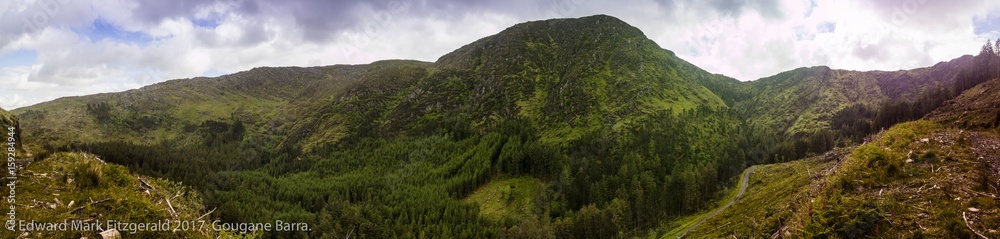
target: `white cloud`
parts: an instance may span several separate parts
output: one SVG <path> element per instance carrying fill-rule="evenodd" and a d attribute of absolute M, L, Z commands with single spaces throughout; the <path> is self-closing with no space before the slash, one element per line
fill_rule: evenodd
<path fill-rule="evenodd" d="M 384 2 L 295 0 L 282 5 L 252 0 L 179 1 L 186 4 L 163 5 L 158 1 L 136 0 L 101 0 L 81 1 L 59 0 L 14 1 L 0 23 L 0 54 L 23 50 L 38 51 L 38 62 L 29 62 L 30 67 L 11 67 L 0 69 L 0 84 L 14 87 L 0 87 L 0 108 L 16 108 L 64 96 L 124 90 L 165 80 L 198 76 L 212 72 L 232 73 L 260 66 L 304 66 L 365 63 L 385 59 L 410 59 L 433 61 L 450 51 L 523 21 L 602 14 L 616 16 L 642 30 L 662 47 L 674 51 L 681 57 L 711 72 L 725 74 L 741 80 L 753 80 L 803 66 L 828 65 L 834 68 L 857 70 L 890 70 L 916 68 L 974 53 L 988 36 L 974 34 L 974 21 L 996 12 L 998 3 L 974 0 L 945 2 L 917 0 L 889 1 L 838 0 L 824 1 L 795 0 L 787 1 L 758 0 L 738 1 L 650 0 L 628 0 L 613 2 L 586 0 L 452 1 L 448 0 L 402 1 L 398 6 Z M 78 33 L 98 18 L 125 31 L 142 33 L 153 40 L 140 43 L 107 39 L 96 41 Z M 208 28 L 192 24 L 195 19 L 213 21 L 219 25 Z M 26 28 L 23 20 L 34 15 L 43 16 Z"/>
<path fill-rule="evenodd" d="M 937 62 L 950 60 L 966 54 L 975 54 L 985 38 L 973 33 L 973 18 L 995 12 L 997 4 L 984 1 L 962 1 L 955 4 L 920 0 L 886 1 L 875 3 L 859 0 L 839 0 L 835 1 L 781 1 L 776 4 L 781 17 L 771 17 L 754 8 L 753 2 L 743 5 L 740 12 L 721 12 L 706 8 L 705 4 L 696 4 L 683 1 L 671 1 L 673 11 L 646 17 L 621 16 L 625 20 L 636 25 L 665 48 L 675 50 L 679 56 L 712 72 L 721 73 L 744 81 L 757 79 L 800 67 L 827 65 L 835 68 L 855 70 L 897 70 L 928 66 Z M 913 6 L 910 2 L 924 3 Z M 657 22 L 669 22 L 665 26 Z"/>

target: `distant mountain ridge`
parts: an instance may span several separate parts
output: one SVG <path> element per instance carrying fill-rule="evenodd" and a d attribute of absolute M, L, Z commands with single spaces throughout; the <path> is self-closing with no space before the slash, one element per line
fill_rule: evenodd
<path fill-rule="evenodd" d="M 200 120 L 229 117 L 222 113 L 251 108 L 287 104 L 308 108 L 305 103 L 332 94 L 338 94 L 346 88 L 358 89 L 375 85 L 389 86 L 376 79 L 378 72 L 410 67 L 421 72 L 397 79 L 395 90 L 418 79 L 463 76 L 475 76 L 471 83 L 478 84 L 477 98 L 483 103 L 502 98 L 505 110 L 495 114 L 500 117 L 536 114 L 544 103 L 553 112 L 597 110 L 614 116 L 650 107 L 678 112 L 702 104 L 712 107 L 728 107 L 743 112 L 752 123 L 770 127 L 780 134 L 789 135 L 813 132 L 828 127 L 831 115 L 851 104 L 861 103 L 875 107 L 888 99 L 915 99 L 921 92 L 951 85 L 960 68 L 971 61 L 971 56 L 965 56 L 929 67 L 903 71 L 861 71 L 836 70 L 823 66 L 796 69 L 754 81 L 742 82 L 722 75 L 709 73 L 677 57 L 673 52 L 660 48 L 636 28 L 610 16 L 600 15 L 577 19 L 557 19 L 517 24 L 496 35 L 483 38 L 442 56 L 434 63 L 411 61 L 380 61 L 368 65 L 312 67 L 259 68 L 214 78 L 199 77 L 186 80 L 174 80 L 120 93 L 105 93 L 81 98 L 73 97 L 55 100 L 79 107 L 81 102 L 97 102 L 112 101 L 129 110 L 175 109 Z M 225 103 L 220 110 L 180 109 L 169 100 Z M 557 96 L 532 91 L 556 86 L 582 90 Z M 554 97 L 572 97 L 584 102 L 556 107 Z M 653 83 L 673 91 L 668 93 L 653 93 L 641 90 Z M 28 110 L 47 109 L 55 103 L 48 102 L 16 110 L 19 115 Z M 226 92 L 241 94 L 240 98 L 225 97 Z M 609 49 L 591 52 L 576 49 Z M 591 36 L 593 39 L 579 39 L 574 36 Z M 650 69 L 666 69 L 661 72 L 644 71 Z M 400 111 L 393 116 L 409 117 Z"/>
<path fill-rule="evenodd" d="M 955 77 L 963 66 L 971 62 L 972 56 L 967 55 L 947 62 L 942 62 L 933 66 L 903 71 L 859 71 L 835 70 L 824 66 L 796 69 L 747 83 L 752 89 L 754 96 L 746 101 L 737 103 L 736 107 L 747 114 L 750 121 L 771 127 L 777 132 L 788 135 L 814 132 L 828 127 L 831 116 L 838 111 L 852 104 L 865 104 L 871 107 L 875 107 L 888 100 L 914 100 L 922 93 L 940 88 L 949 88 L 954 82 Z"/>
<path fill-rule="evenodd" d="M 64 98 L 20 109 L 16 112 L 34 118 L 28 125 L 30 133 L 49 141 L 63 141 L 33 130 L 49 128 L 47 132 L 60 132 L 60 136 L 88 141 L 120 134 L 106 124 L 78 117 L 39 118 L 39 113 L 52 114 L 87 115 L 86 104 L 110 103 L 109 118 L 138 135 L 125 132 L 123 139 L 154 141 L 146 131 L 177 129 L 206 120 L 235 117 L 251 126 L 252 131 L 267 130 L 274 134 L 288 134 L 294 140 L 310 140 L 307 131 L 330 132 L 323 135 L 339 138 L 348 129 L 372 133 L 381 129 L 395 131 L 409 127 L 427 113 L 438 112 L 449 115 L 467 115 L 480 124 L 489 124 L 498 118 L 527 117 L 547 128 L 567 132 L 585 125 L 628 122 L 631 115 L 650 110 L 671 110 L 676 113 L 703 105 L 709 108 L 727 107 L 724 101 L 693 78 L 699 80 L 720 78 L 678 58 L 671 52 L 662 49 L 635 28 L 613 17 L 601 15 L 576 19 L 560 19 L 524 23 L 513 26 L 496 35 L 481 39 L 443 56 L 435 63 L 411 61 L 381 61 L 366 65 L 313 67 L 264 67 L 214 78 L 201 77 L 184 80 L 173 80 L 130 91 Z M 338 119 L 350 119 L 355 112 L 359 118 L 349 122 L 311 122 L 310 119 L 328 119 L 334 113 Z M 462 78 L 463 90 L 441 82 L 456 77 Z M 67 135 L 60 125 L 78 125 L 75 133 Z M 445 92 L 461 93 L 457 95 L 432 95 Z M 578 49 L 602 49 L 597 51 L 578 51 Z M 288 116 L 308 116 L 293 120 Z M 468 99 L 451 98 L 460 95 Z"/>

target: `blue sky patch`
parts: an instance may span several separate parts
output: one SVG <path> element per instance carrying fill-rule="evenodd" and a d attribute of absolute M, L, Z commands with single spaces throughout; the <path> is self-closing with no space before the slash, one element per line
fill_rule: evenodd
<path fill-rule="evenodd" d="M 807 8 L 805 16 L 808 17 L 812 15 L 813 11 L 817 6 L 817 5 L 814 0 L 810 0 L 809 2 L 809 6 Z"/>
<path fill-rule="evenodd" d="M 191 19 L 192 24 L 199 27 L 207 29 L 214 29 L 222 23 L 219 19 Z"/>
<path fill-rule="evenodd" d="M 817 26 L 817 31 L 822 33 L 826 33 L 833 32 L 836 30 L 836 24 L 832 22 L 824 22 L 818 25 Z"/>
<path fill-rule="evenodd" d="M 110 40 L 115 42 L 131 44 L 136 44 L 144 46 L 148 44 L 155 39 L 147 34 L 142 32 L 136 32 L 124 30 L 110 22 L 97 18 L 88 28 L 82 29 L 74 29 L 74 32 L 89 39 L 93 42 L 97 42 L 103 40 Z"/>
<path fill-rule="evenodd" d="M 38 52 L 34 50 L 18 50 L 6 54 L 0 55 L 0 67 L 23 66 L 30 66 L 37 63 Z"/>
<path fill-rule="evenodd" d="M 216 77 L 224 75 L 227 74 L 229 74 L 218 70 L 214 68 L 212 68 L 202 74 L 202 76 L 209 77 Z"/>
<path fill-rule="evenodd" d="M 996 32 L 1000 32 L 1000 15 L 991 14 L 984 19 L 980 18 L 975 19 L 974 24 L 974 33 L 978 35 L 987 33 Z"/>

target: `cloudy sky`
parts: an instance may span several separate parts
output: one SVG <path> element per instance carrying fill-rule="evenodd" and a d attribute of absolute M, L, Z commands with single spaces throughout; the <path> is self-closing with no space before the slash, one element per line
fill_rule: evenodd
<path fill-rule="evenodd" d="M 12 109 L 67 96 L 126 90 L 170 79 L 228 74 L 261 66 L 307 66 L 368 63 L 379 59 L 410 59 L 433 61 L 451 50 L 524 21 L 606 14 L 615 16 L 641 29 L 661 46 L 710 71 L 747 81 L 803 66 L 827 65 L 839 69 L 864 70 L 899 70 L 926 66 L 976 52 L 987 39 L 1000 37 L 1000 5 L 998 1 L 980 0 L 933 1 L 929 0 L 629 0 L 604 1 L 590 0 L 373 0 L 276 0 L 0 0 L 0 108 Z"/>

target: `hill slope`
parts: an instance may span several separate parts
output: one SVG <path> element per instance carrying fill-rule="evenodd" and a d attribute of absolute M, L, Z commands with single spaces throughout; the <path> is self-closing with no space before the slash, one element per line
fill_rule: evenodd
<path fill-rule="evenodd" d="M 996 131 L 977 131 L 963 130 L 927 121 L 917 121 L 897 125 L 877 136 L 871 143 L 860 146 L 844 156 L 822 157 L 760 167 L 752 177 L 746 196 L 727 211 L 711 219 L 687 235 L 694 237 L 837 237 L 912 238 L 916 237 L 953 238 L 973 237 L 976 232 L 990 238 L 1000 235 L 996 229 L 1000 224 L 998 201 L 1000 171 L 1000 139 Z"/>
<path fill-rule="evenodd" d="M 2 230 L 5 238 L 21 237 L 26 238 L 101 238 L 100 233 L 113 229 L 105 222 L 112 221 L 127 223 L 157 223 L 157 229 L 119 226 L 115 229 L 127 237 L 135 236 L 149 238 L 214 238 L 221 235 L 209 226 L 191 228 L 174 231 L 180 221 L 194 221 L 207 211 L 198 195 L 189 188 L 175 182 L 133 174 L 124 167 L 105 163 L 94 155 L 82 153 L 58 153 L 29 164 L 21 170 L 17 183 L 16 210 L 16 220 L 24 220 L 19 224 L 41 223 L 83 222 L 78 225 L 100 222 L 100 227 L 82 227 L 64 230 L 32 230 L 20 225 L 16 231 Z M 162 222 L 170 222 L 169 228 L 159 228 Z M 233 234 L 225 231 L 222 236 Z"/>
<path fill-rule="evenodd" d="M 770 127 L 779 133 L 786 135 L 806 134 L 829 128 L 831 119 L 835 113 L 854 104 L 862 104 L 876 108 L 888 100 L 905 101 L 914 101 L 923 93 L 950 87 L 954 84 L 955 77 L 962 67 L 972 63 L 972 56 L 965 56 L 946 62 L 942 62 L 930 67 L 901 71 L 873 71 L 863 72 L 831 69 L 827 67 L 800 68 L 750 82 L 754 97 L 737 104 L 736 108 L 745 113 L 752 123 Z"/>
<path fill-rule="evenodd" d="M 0 109 L 0 128 L 2 128 L 1 133 L 2 131 L 3 142 L 8 142 L 8 138 L 12 135 L 15 142 L 15 148 L 19 150 L 22 148 L 21 134 L 20 125 L 20 121 L 17 116 L 1 108 Z M 15 131 L 9 131 L 12 127 Z"/>
<path fill-rule="evenodd" d="M 927 115 L 925 119 L 966 128 L 995 128 L 1000 126 L 1000 94 L 995 93 L 1000 91 L 1000 79 L 994 79 L 981 84 L 966 91 L 953 99 L 946 102 L 944 106 Z"/>
<path fill-rule="evenodd" d="M 710 220 L 688 235 L 694 237 L 765 237 L 769 236 L 798 237 L 855 237 L 894 238 L 941 237 L 955 238 L 984 236 L 990 238 L 998 236 L 1000 190 L 1000 130 L 997 126 L 997 89 L 1000 80 L 994 79 L 969 89 L 918 121 L 899 124 L 871 138 L 871 142 L 850 150 L 848 154 L 832 153 L 806 160 L 763 166 L 752 176 L 748 196 L 738 202 L 729 210 Z"/>

